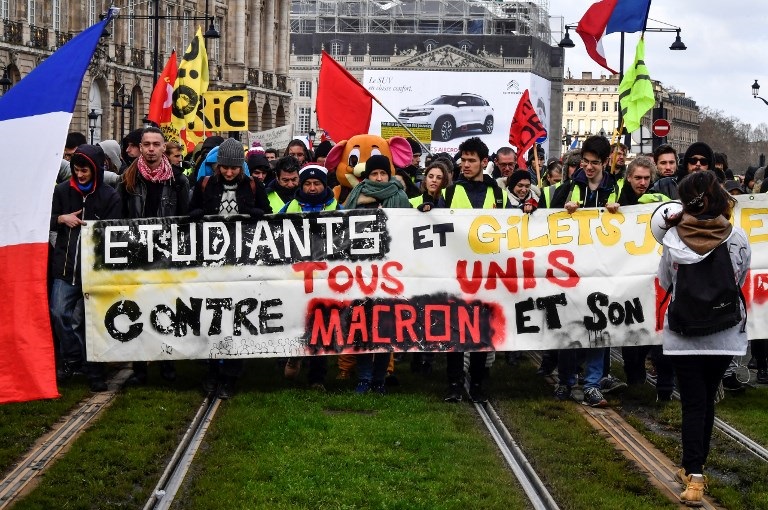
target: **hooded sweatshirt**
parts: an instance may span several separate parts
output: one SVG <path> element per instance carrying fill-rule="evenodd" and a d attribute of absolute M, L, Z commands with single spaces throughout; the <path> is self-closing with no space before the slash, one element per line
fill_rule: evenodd
<path fill-rule="evenodd" d="M 721 216 L 711 219 L 701 219 L 685 214 L 681 222 L 666 233 L 663 240 L 663 250 L 658 269 L 659 285 L 666 290 L 672 283 L 673 287 L 671 299 L 675 299 L 674 287 L 677 279 L 677 266 L 684 264 L 693 264 L 701 261 L 723 242 L 727 243 L 735 276 L 739 286 L 743 286 L 751 260 L 751 251 L 746 235 L 741 228 L 731 226 L 727 219 Z M 746 355 L 747 335 L 741 332 L 741 323 L 731 328 L 714 334 L 696 337 L 679 335 L 669 329 L 667 320 L 665 320 L 663 332 L 663 353 L 669 355 L 690 355 L 697 354 L 720 355 Z M 746 316 L 743 304 L 741 304 L 742 317 Z"/>
<path fill-rule="evenodd" d="M 82 210 L 79 218 L 86 221 L 95 220 L 117 219 L 121 217 L 121 205 L 119 196 L 114 188 L 103 184 L 104 176 L 104 152 L 99 146 L 84 144 L 77 148 L 72 158 L 73 163 L 79 159 L 86 162 L 95 171 L 91 189 L 85 192 L 81 190 L 74 175 L 68 180 L 57 185 L 54 189 L 51 214 L 50 229 L 57 232 L 56 240 L 52 257 L 51 274 L 53 278 L 62 279 L 74 285 L 80 284 L 79 248 L 81 226 L 71 228 L 57 222 L 59 216 Z"/>

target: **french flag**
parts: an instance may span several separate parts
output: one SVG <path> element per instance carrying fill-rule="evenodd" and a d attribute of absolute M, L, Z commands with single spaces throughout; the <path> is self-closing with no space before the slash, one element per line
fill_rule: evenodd
<path fill-rule="evenodd" d="M 579 22 L 576 31 L 582 39 L 588 53 L 593 60 L 613 74 L 618 73 L 608 66 L 602 43 L 602 37 L 606 34 L 617 32 L 636 32 L 644 30 L 650 6 L 651 0 L 601 0 L 591 5 Z"/>
<path fill-rule="evenodd" d="M 59 397 L 56 382 L 54 350 L 48 310 L 47 275 L 49 228 L 53 189 L 62 159 L 65 140 L 84 76 L 102 32 L 111 18 L 111 13 L 102 21 L 81 33 L 45 60 L 0 99 L 0 153 L 2 157 L 0 175 L 3 185 L 0 189 L 0 287 L 3 303 L 0 307 L 0 403 L 16 402 Z"/>

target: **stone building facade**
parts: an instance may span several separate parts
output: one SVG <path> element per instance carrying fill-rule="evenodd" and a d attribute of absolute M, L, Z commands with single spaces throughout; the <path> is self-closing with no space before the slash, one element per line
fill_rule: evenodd
<path fill-rule="evenodd" d="M 160 72 L 174 48 L 180 58 L 199 27 L 205 32 L 212 21 L 221 38 L 206 40 L 210 71 L 210 90 L 247 89 L 249 93 L 249 129 L 253 131 L 277 127 L 287 124 L 291 94 L 288 88 L 289 22 L 290 4 L 289 0 L 171 0 L 125 0 L 118 15 L 108 26 L 109 34 L 102 38 L 85 78 L 72 121 L 71 131 L 89 132 L 88 113 L 92 110 L 99 115 L 94 130 L 94 141 L 105 139 L 120 139 L 123 133 L 142 126 L 153 88 L 155 66 Z M 7 0 L 0 3 L 2 34 L 0 38 L 0 64 L 14 85 L 54 51 L 87 27 L 97 22 L 111 3 L 103 0 Z M 155 62 L 155 44 L 158 49 Z"/>
<path fill-rule="evenodd" d="M 588 136 L 602 133 L 610 137 L 619 124 L 619 96 L 618 92 L 619 82 L 618 75 L 593 77 L 591 72 L 583 72 L 581 78 L 566 77 L 563 82 L 563 111 L 562 120 L 563 134 L 561 141 L 564 147 L 568 145 L 578 136 L 578 145 Z M 667 142 L 679 152 L 684 152 L 689 145 L 698 139 L 699 119 L 699 108 L 694 100 L 686 97 L 684 93 L 667 89 L 659 82 L 653 81 L 657 107 L 661 105 L 667 110 L 667 119 L 671 126 L 670 132 L 667 136 Z M 653 120 L 651 110 L 643 117 L 642 126 L 650 133 Z M 651 152 L 652 139 L 643 139 L 642 152 Z"/>

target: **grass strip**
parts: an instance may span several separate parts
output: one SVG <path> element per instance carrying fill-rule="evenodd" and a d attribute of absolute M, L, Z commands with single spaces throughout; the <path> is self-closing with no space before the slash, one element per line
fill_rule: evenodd
<path fill-rule="evenodd" d="M 141 387 L 124 389 L 115 397 L 115 401 L 91 427 L 76 440 L 66 455 L 56 461 L 42 477 L 38 486 L 15 504 L 14 509 L 39 509 L 64 508 L 91 509 L 141 508 L 148 498 L 173 451 L 203 399 L 200 385 L 202 371 L 198 362 L 177 363 L 178 379 L 172 384 L 163 382 L 151 367 L 150 374 L 159 382 Z"/>
<path fill-rule="evenodd" d="M 649 483 L 645 475 L 590 426 L 575 407 L 581 405 L 573 401 L 558 402 L 553 397 L 553 388 L 541 377 L 535 374 L 535 368 L 530 362 L 521 362 L 511 370 L 497 362 L 493 369 L 494 379 L 494 403 L 512 435 L 518 442 L 562 509 L 584 510 L 647 509 L 678 508 Z"/>
<path fill-rule="evenodd" d="M 327 393 L 291 387 L 269 367 L 245 385 L 256 389 L 241 393 L 225 404 L 209 430 L 208 447 L 201 455 L 179 501 L 179 509 L 218 509 L 225 500 L 230 508 L 300 509 L 305 508 L 364 509 L 373 508 L 400 509 L 530 508 L 529 504 L 471 407 L 466 403 L 455 405 L 442 403 L 444 372 L 438 372 L 426 381 L 405 372 L 407 364 L 403 363 L 399 374 L 404 391 L 393 390 L 388 396 L 358 395 L 351 392 L 353 381 L 340 382 L 329 380 Z"/>
<path fill-rule="evenodd" d="M 61 398 L 20 403 L 15 403 L 0 405 L 0 473 L 7 474 L 26 451 L 28 451 L 39 438 L 46 433 L 69 411 L 79 402 L 91 394 L 84 380 L 78 379 L 59 386 Z"/>

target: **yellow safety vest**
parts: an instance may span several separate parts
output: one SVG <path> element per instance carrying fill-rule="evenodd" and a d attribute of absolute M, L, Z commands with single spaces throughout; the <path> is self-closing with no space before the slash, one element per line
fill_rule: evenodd
<path fill-rule="evenodd" d="M 472 209 L 473 207 L 463 186 L 458 185 L 454 185 L 454 193 L 450 204 L 447 205 L 451 208 L 460 209 Z M 496 200 L 492 186 L 488 186 L 486 190 L 486 194 L 482 209 L 491 209 L 496 208 Z M 503 203 L 502 207 L 506 207 L 508 200 L 507 194 L 502 189 L 502 199 Z"/>
<path fill-rule="evenodd" d="M 290 213 L 303 212 L 300 203 L 294 199 L 289 202 L 285 212 Z M 322 211 L 333 211 L 337 210 L 338 203 L 335 198 L 334 200 L 324 207 Z"/>
<path fill-rule="evenodd" d="M 285 202 L 281 199 L 277 192 L 271 191 L 268 195 L 268 200 L 270 204 L 272 211 L 276 212 L 281 210 L 285 206 Z"/>
<path fill-rule="evenodd" d="M 638 204 L 642 204 L 664 202 L 672 200 L 667 196 L 661 193 L 650 193 L 646 192 L 638 198 Z M 616 196 L 618 197 L 621 196 L 621 193 L 626 182 L 625 178 L 620 178 L 617 182 L 618 191 Z"/>
<path fill-rule="evenodd" d="M 591 207 L 581 203 L 580 188 L 574 181 L 573 186 L 566 201 L 572 201 L 578 203 L 582 207 Z M 614 189 L 609 195 L 606 203 L 616 202 L 618 197 L 617 187 L 618 186 L 614 185 Z"/>

